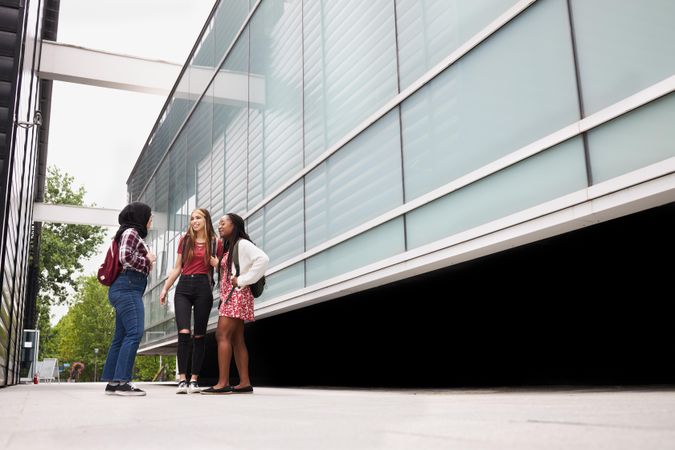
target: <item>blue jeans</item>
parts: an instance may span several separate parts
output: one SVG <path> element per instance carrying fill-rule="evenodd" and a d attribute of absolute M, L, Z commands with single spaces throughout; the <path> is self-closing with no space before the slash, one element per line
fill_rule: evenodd
<path fill-rule="evenodd" d="M 142 299 L 147 283 L 147 275 L 130 269 L 125 269 L 110 287 L 108 294 L 109 301 L 116 311 L 115 333 L 107 357 L 101 380 L 106 381 L 117 381 L 124 382 L 131 381 L 133 368 L 137 350 L 144 331 L 144 307 Z"/>

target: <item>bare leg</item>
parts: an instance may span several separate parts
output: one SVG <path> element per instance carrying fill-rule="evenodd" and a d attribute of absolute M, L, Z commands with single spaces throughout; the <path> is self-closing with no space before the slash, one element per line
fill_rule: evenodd
<path fill-rule="evenodd" d="M 236 319 L 232 319 L 227 317 L 219 317 L 216 332 L 216 336 L 218 352 L 218 358 L 219 376 L 218 383 L 214 387 L 215 389 L 219 389 L 229 385 L 229 380 L 230 364 L 232 357 L 232 340 L 234 332 L 236 328 Z"/>
<path fill-rule="evenodd" d="M 240 383 L 236 386 L 237 388 L 246 387 L 251 385 L 249 374 L 249 357 L 244 338 L 244 321 L 239 319 L 233 319 L 238 321 L 237 326 L 233 338 L 234 356 L 236 365 L 239 373 Z"/>

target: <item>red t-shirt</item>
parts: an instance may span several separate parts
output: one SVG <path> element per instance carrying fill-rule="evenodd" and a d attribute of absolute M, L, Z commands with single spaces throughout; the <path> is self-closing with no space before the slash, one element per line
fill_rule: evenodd
<path fill-rule="evenodd" d="M 183 265 L 181 273 L 186 275 L 199 274 L 209 274 L 211 266 L 204 261 L 204 258 L 206 250 L 206 243 L 201 243 L 195 242 L 192 256 L 189 262 L 183 261 Z M 218 240 L 216 255 L 212 255 L 217 256 L 223 253 L 222 241 Z M 179 240 L 177 254 L 182 254 L 183 247 L 182 243 L 183 243 L 184 236 Z"/>

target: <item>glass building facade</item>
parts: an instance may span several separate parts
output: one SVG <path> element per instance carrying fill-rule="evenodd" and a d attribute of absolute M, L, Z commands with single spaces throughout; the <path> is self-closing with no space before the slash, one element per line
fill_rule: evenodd
<path fill-rule="evenodd" d="M 56 23 L 51 20 L 58 15 L 59 2 L 47 1 L 0 1 L 0 242 L 0 387 L 15 384 L 30 371 L 30 361 L 21 366 L 24 349 L 24 329 L 35 327 L 35 293 L 36 283 L 34 271 L 38 245 L 33 222 L 33 202 L 44 185 L 44 177 L 39 166 L 46 156 L 46 137 L 51 84 L 46 85 L 36 77 L 39 60 L 39 37 L 55 35 Z M 35 111 L 42 111 L 42 120 L 37 120 Z"/>
<path fill-rule="evenodd" d="M 197 207 L 207 208 L 215 220 L 228 211 L 244 216 L 251 239 L 270 255 L 266 292 L 256 300 L 257 315 L 275 314 L 441 267 L 442 259 L 426 266 L 419 262 L 443 250 L 456 249 L 478 237 L 521 224 L 674 171 L 675 150 L 675 57 L 671 48 L 675 37 L 675 3 L 668 0 L 478 0 L 469 2 L 458 0 L 224 0 L 217 2 L 129 178 L 129 198 L 150 204 L 156 216 L 149 243 L 159 257 L 145 294 L 146 332 L 140 350 L 148 352 L 176 338 L 172 310 L 158 304 L 162 284 L 174 263 L 178 238 L 186 231 L 190 212 Z M 214 308 L 211 325 L 218 318 Z"/>

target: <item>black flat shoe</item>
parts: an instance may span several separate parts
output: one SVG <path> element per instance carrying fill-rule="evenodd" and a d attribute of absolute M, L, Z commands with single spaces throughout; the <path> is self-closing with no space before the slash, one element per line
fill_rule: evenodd
<path fill-rule="evenodd" d="M 231 387 L 231 393 L 253 393 L 253 387 L 249 385 L 249 386 L 239 388 L 233 387 Z"/>
<path fill-rule="evenodd" d="M 201 390 L 200 394 L 207 395 L 224 394 L 228 394 L 232 392 L 233 391 L 233 387 L 228 385 L 221 388 L 218 388 L 210 387 L 206 389 Z"/>

